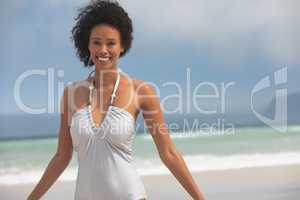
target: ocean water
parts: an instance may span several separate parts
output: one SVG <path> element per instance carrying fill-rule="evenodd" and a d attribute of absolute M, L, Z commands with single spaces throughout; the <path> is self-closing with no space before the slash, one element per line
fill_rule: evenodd
<path fill-rule="evenodd" d="M 227 134 L 214 133 L 208 134 L 201 132 L 177 132 L 171 133 L 171 137 L 177 148 L 182 154 L 191 172 L 217 170 L 232 169 L 248 167 L 270 166 L 296 164 L 300 164 L 300 126 L 290 126 L 287 133 L 280 133 L 270 128 L 264 127 L 252 127 L 236 128 L 234 132 Z M 57 147 L 57 138 L 49 138 L 47 139 L 33 139 L 4 141 L 0 141 L 0 184 L 8 185 L 37 182 L 41 176 L 55 152 Z M 153 140 L 150 134 L 136 134 L 133 149 L 134 161 L 140 174 L 141 175 L 166 174 L 170 173 L 160 160 Z M 58 180 L 75 180 L 77 173 L 77 154 L 74 152 L 73 158 L 70 164 Z"/>

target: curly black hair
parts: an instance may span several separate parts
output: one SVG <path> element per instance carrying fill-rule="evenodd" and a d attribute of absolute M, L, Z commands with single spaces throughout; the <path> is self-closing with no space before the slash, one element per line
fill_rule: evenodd
<path fill-rule="evenodd" d="M 119 31 L 121 39 L 121 43 L 124 50 L 120 55 L 120 57 L 124 56 L 128 52 L 131 47 L 132 42 L 133 38 L 132 34 L 133 30 L 132 21 L 125 10 L 121 7 L 117 1 L 107 0 L 92 0 L 88 5 L 79 9 L 79 15 L 75 18 L 76 23 L 72 30 L 72 39 L 74 43 L 77 55 L 82 62 L 83 62 L 85 67 L 89 67 L 94 64 L 88 60 L 90 55 L 88 47 L 90 34 L 93 27 L 100 24 L 106 24 L 111 26 L 115 28 Z"/>

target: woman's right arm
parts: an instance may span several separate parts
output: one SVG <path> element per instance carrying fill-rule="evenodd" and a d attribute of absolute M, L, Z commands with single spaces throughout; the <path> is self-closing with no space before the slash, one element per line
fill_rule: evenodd
<path fill-rule="evenodd" d="M 68 165 L 72 157 L 73 150 L 72 141 L 70 134 L 70 130 L 69 121 L 71 114 L 68 104 L 68 99 L 70 95 L 68 87 L 64 88 L 63 96 L 61 102 L 61 116 L 59 133 L 58 144 L 57 150 L 55 154 L 48 165 L 43 175 L 38 183 L 28 197 L 27 200 L 37 200 L 41 198 L 48 190 L 54 183 L 62 173 Z"/>

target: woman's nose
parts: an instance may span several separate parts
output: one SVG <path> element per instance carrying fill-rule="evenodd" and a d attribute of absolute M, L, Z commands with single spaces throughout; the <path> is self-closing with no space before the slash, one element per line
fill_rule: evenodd
<path fill-rule="evenodd" d="M 107 53 L 108 52 L 107 49 L 106 45 L 101 45 L 99 49 L 99 51 L 102 55 L 102 53 Z"/>

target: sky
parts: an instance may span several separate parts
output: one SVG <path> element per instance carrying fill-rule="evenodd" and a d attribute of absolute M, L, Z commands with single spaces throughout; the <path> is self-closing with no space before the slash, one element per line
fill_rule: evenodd
<path fill-rule="evenodd" d="M 225 107 L 227 112 L 247 112 L 250 108 L 250 97 L 251 91 L 260 80 L 267 76 L 273 77 L 274 72 L 283 68 L 287 67 L 287 83 L 281 87 L 287 88 L 289 93 L 299 92 L 300 56 L 300 18 L 298 10 L 300 2 L 296 0 L 247 0 L 243 1 L 227 0 L 220 1 L 212 0 L 194 0 L 180 1 L 172 0 L 156 1 L 123 0 L 119 2 L 128 12 L 133 21 L 134 31 L 134 39 L 132 48 L 128 54 L 120 60 L 119 66 L 124 72 L 137 79 L 148 81 L 156 85 L 160 98 L 166 103 L 164 107 L 176 107 L 178 102 L 164 98 L 177 92 L 176 87 L 166 83 L 178 83 L 182 88 L 184 97 L 182 102 L 184 106 L 190 103 L 185 94 L 188 92 L 186 75 L 190 72 L 190 90 L 195 89 L 200 83 L 207 82 L 215 86 L 221 94 L 223 84 L 234 84 L 227 90 Z M 57 90 L 59 83 L 68 83 L 86 78 L 89 72 L 77 58 L 70 36 L 70 31 L 75 23 L 74 18 L 77 14 L 77 10 L 89 1 L 53 0 L 5 0 L 0 2 L 0 21 L 1 25 L 0 50 L 0 58 L 1 71 L 0 88 L 2 93 L 0 114 L 25 113 L 17 104 L 14 92 L 17 80 L 25 72 L 31 70 L 54 71 L 55 84 L 53 86 L 56 113 L 61 93 Z M 25 79 L 20 88 L 20 97 L 23 103 L 34 108 L 39 108 L 47 106 L 47 76 L 35 76 Z M 264 107 L 272 100 L 275 86 L 271 87 L 258 95 L 256 103 L 258 107 Z M 201 99 L 204 108 L 216 108 L 221 113 L 221 99 Z M 212 87 L 202 87 L 201 94 L 213 94 Z"/>

